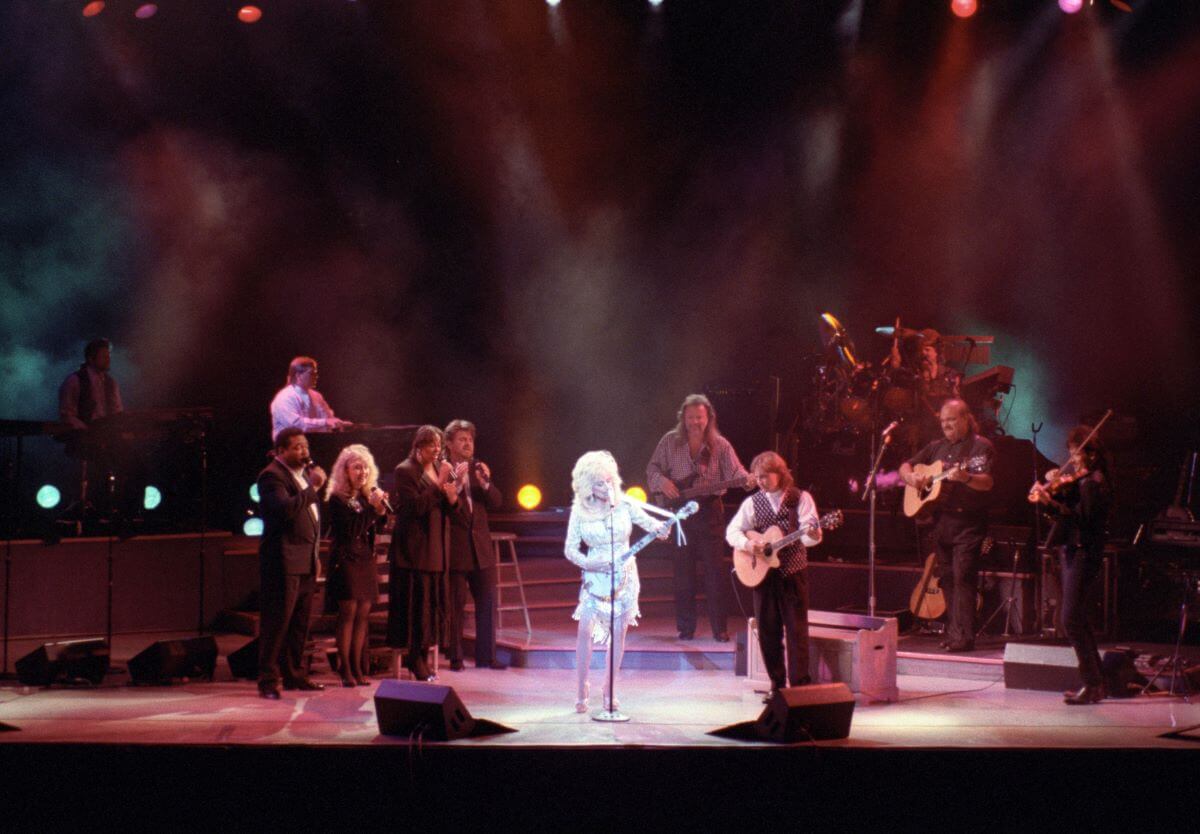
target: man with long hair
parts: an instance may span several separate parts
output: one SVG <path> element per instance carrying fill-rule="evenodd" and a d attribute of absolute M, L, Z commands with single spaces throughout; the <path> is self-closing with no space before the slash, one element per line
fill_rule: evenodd
<path fill-rule="evenodd" d="M 750 489 L 754 484 L 729 441 L 718 432 L 715 408 L 703 394 L 692 394 L 685 398 L 677 414 L 677 425 L 660 439 L 647 468 L 647 479 L 649 490 L 667 502 L 679 500 L 685 489 L 700 503 L 700 512 L 682 523 L 686 542 L 674 555 L 674 588 L 677 629 L 681 640 L 693 639 L 696 627 L 695 575 L 698 564 L 704 575 L 708 612 L 714 640 L 728 642 L 727 621 L 728 571 L 724 562 L 728 551 L 723 540 L 725 521 L 721 497 L 732 482 Z"/>

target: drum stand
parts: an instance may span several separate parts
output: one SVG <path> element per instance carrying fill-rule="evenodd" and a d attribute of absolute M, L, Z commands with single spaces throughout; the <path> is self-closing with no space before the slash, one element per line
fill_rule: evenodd
<path fill-rule="evenodd" d="M 1172 696 L 1176 695 L 1176 681 L 1178 680 L 1181 694 L 1185 702 L 1190 704 L 1190 688 L 1185 671 L 1185 661 L 1181 654 L 1182 643 L 1188 621 L 1188 607 L 1192 589 L 1200 580 L 1200 571 L 1186 571 L 1183 575 L 1183 597 L 1181 601 L 1179 628 L 1173 654 L 1159 663 L 1148 677 L 1147 683 L 1142 687 L 1141 694 L 1145 694 L 1158 678 L 1169 668 L 1171 672 L 1168 694 Z"/>

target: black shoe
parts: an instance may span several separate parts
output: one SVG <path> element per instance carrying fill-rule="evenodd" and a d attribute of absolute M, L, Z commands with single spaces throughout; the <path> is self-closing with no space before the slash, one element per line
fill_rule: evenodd
<path fill-rule="evenodd" d="M 1064 703 L 1071 705 L 1081 705 L 1098 703 L 1108 696 L 1104 684 L 1093 685 L 1086 685 L 1076 691 L 1064 693 Z"/>
<path fill-rule="evenodd" d="M 952 653 L 959 653 L 973 651 L 975 647 L 973 642 L 969 641 L 963 641 L 959 642 L 950 642 L 946 647 L 946 651 Z"/>
<path fill-rule="evenodd" d="M 477 668 L 485 668 L 493 670 L 507 670 L 508 665 L 498 660 L 494 660 L 491 662 L 480 667 L 477 663 Z"/>
<path fill-rule="evenodd" d="M 271 700 L 279 700 L 281 697 L 280 689 L 275 684 L 259 684 L 258 689 L 259 693 L 259 697 Z"/>
<path fill-rule="evenodd" d="M 812 684 L 812 680 L 811 676 L 805 675 L 792 684 L 793 687 L 807 686 Z"/>
<path fill-rule="evenodd" d="M 449 667 L 451 671 L 456 672 L 463 671 L 464 667 L 464 662 L 460 659 L 456 659 L 450 661 Z"/>
<path fill-rule="evenodd" d="M 730 635 L 726 632 L 722 631 L 714 634 L 714 640 L 717 642 L 730 642 Z"/>
<path fill-rule="evenodd" d="M 287 682 L 284 683 L 283 689 L 290 691 L 296 690 L 301 691 L 321 691 L 325 689 L 324 685 L 306 678 Z"/>
<path fill-rule="evenodd" d="M 772 687 L 763 698 L 762 702 L 765 704 L 769 704 L 772 700 L 778 693 L 778 689 Z"/>
<path fill-rule="evenodd" d="M 680 631 L 678 637 L 679 640 L 692 640 L 694 637 L 694 631 Z"/>
<path fill-rule="evenodd" d="M 437 678 L 431 671 L 426 663 L 423 659 L 418 659 L 410 665 L 408 667 L 413 676 L 416 680 L 429 682 Z"/>

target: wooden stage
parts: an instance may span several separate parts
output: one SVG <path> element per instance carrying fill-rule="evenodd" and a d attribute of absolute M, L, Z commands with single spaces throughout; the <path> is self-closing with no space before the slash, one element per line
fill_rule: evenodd
<path fill-rule="evenodd" d="M 489 809 L 513 822 L 545 824 L 583 802 L 597 815 L 594 795 L 605 777 L 620 796 L 643 803 L 641 820 L 732 824 L 744 819 L 885 823 L 904 831 L 913 800 L 936 803 L 938 819 L 982 817 L 979 828 L 1031 830 L 1050 820 L 1059 790 L 1099 823 L 1140 802 L 1168 816 L 1193 803 L 1174 791 L 1190 790 L 1200 753 L 1200 703 L 1160 694 L 1068 708 L 1057 693 L 1005 689 L 998 643 L 961 658 L 931 652 L 919 638 L 901 645 L 898 702 L 857 704 L 847 740 L 793 745 L 733 741 L 708 734 L 718 727 L 755 718 L 762 709 L 762 694 L 731 670 L 732 644 L 677 640 L 661 618 L 649 620 L 631 634 L 627 666 L 618 680 L 618 699 L 630 722 L 606 725 L 573 711 L 575 671 L 552 662 L 503 670 L 442 671 L 438 683 L 452 686 L 474 716 L 508 725 L 518 732 L 440 743 L 379 735 L 370 687 L 345 689 L 329 673 L 315 676 L 330 687 L 312 695 L 287 692 L 277 703 L 258 698 L 254 682 L 233 680 L 223 656 L 247 641 L 243 635 L 218 635 L 222 655 L 215 679 L 157 687 L 132 687 L 124 674 L 112 673 L 98 687 L 27 688 L 7 680 L 0 693 L 0 764 L 13 795 L 25 797 L 14 819 L 46 823 L 89 820 L 95 808 L 135 824 L 173 821 L 180 828 L 281 820 L 336 820 L 348 801 L 368 820 L 388 821 L 400 816 L 472 829 L 493 827 Z M 544 659 L 571 645 L 567 626 L 556 632 L 505 633 L 507 657 L 521 661 L 520 645 Z M 157 635 L 122 635 L 114 641 L 114 663 L 122 665 Z M 562 827 L 641 828 L 628 818 L 611 825 L 598 816 L 571 825 L 564 816 Z M 594 693 L 603 673 L 592 672 Z"/>

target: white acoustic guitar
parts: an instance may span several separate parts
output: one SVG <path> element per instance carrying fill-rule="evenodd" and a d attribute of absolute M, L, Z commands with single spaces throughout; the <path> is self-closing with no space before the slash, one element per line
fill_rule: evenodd
<path fill-rule="evenodd" d="M 751 543 L 764 543 L 762 555 L 757 555 L 750 551 L 734 549 L 733 557 L 734 570 L 740 582 L 747 587 L 755 587 L 761 583 L 769 570 L 780 566 L 779 552 L 806 535 L 810 536 L 819 529 L 826 530 L 837 529 L 843 522 L 843 511 L 835 510 L 824 515 L 815 523 L 785 535 L 777 526 L 770 527 L 765 532 L 747 531 L 745 535 Z"/>

